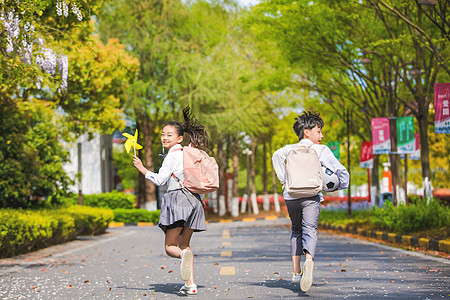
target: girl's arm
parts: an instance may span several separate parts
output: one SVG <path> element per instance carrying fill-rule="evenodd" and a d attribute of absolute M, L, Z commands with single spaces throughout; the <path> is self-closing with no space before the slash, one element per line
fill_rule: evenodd
<path fill-rule="evenodd" d="M 133 155 L 134 159 L 133 160 L 133 164 L 137 170 L 145 176 L 148 171 L 149 170 L 144 167 L 142 162 L 137 156 Z"/>
<path fill-rule="evenodd" d="M 155 172 L 150 171 L 144 167 L 141 160 L 137 156 L 133 156 L 134 158 L 133 163 L 137 170 L 145 176 L 145 178 L 151 181 L 158 186 L 164 185 L 170 178 L 172 174 L 175 167 L 175 161 L 173 155 L 168 155 L 166 156 L 158 173 L 153 173 Z"/>

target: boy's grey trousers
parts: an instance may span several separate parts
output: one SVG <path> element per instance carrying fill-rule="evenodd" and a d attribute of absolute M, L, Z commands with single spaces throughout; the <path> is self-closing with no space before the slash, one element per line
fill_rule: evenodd
<path fill-rule="evenodd" d="M 320 197 L 318 196 L 308 198 L 304 198 L 292 200 L 285 200 L 292 225 L 292 232 L 290 242 L 291 256 L 299 256 L 305 254 L 306 250 L 313 258 L 315 254 L 317 239 L 317 231 L 320 209 Z"/>

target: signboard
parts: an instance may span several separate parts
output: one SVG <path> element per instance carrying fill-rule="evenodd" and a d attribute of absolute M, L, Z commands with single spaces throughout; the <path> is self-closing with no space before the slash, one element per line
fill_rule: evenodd
<path fill-rule="evenodd" d="M 389 122 L 389 118 L 372 118 L 371 122 L 372 124 L 373 149 L 373 154 L 386 154 L 390 153 L 391 146 L 390 139 Z"/>
<path fill-rule="evenodd" d="M 396 120 L 397 142 L 397 152 L 400 154 L 412 153 L 414 151 L 415 147 L 414 124 L 414 117 L 398 117 Z"/>
<path fill-rule="evenodd" d="M 420 143 L 419 134 L 417 133 L 415 133 L 415 142 L 414 153 L 413 151 L 410 155 L 409 153 L 409 159 L 414 160 L 420 160 Z"/>
<path fill-rule="evenodd" d="M 340 160 L 340 147 L 339 142 L 335 141 L 337 142 L 328 142 L 327 145 L 333 153 L 338 160 Z"/>
<path fill-rule="evenodd" d="M 443 133 L 450 134 L 450 104 L 449 106 L 450 98 L 450 83 L 438 83 L 434 85 L 434 97 L 435 119 L 435 133 Z"/>
<path fill-rule="evenodd" d="M 372 168 L 373 166 L 373 144 L 372 142 L 364 141 L 363 143 L 362 141 L 361 154 L 360 163 L 360 167 L 365 168 Z"/>

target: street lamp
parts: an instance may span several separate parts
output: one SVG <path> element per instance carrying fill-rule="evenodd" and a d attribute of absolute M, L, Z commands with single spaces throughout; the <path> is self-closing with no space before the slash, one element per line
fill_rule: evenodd
<path fill-rule="evenodd" d="M 247 148 L 245 149 L 244 149 L 242 153 L 246 156 L 247 174 L 247 200 L 248 210 L 248 214 L 251 215 L 251 211 L 250 194 L 250 161 L 249 161 L 251 154 L 252 156 L 252 151 Z"/>
<path fill-rule="evenodd" d="M 428 9 L 433 7 L 438 4 L 437 3 L 435 0 L 420 0 L 419 5 L 423 7 L 424 9 Z"/>
<path fill-rule="evenodd" d="M 372 63 L 371 59 L 367 58 L 368 57 L 364 57 L 359 61 L 363 64 L 370 64 Z"/>
<path fill-rule="evenodd" d="M 408 73 L 412 78 L 416 78 L 421 74 L 420 70 L 413 68 L 415 69 L 411 69 Z"/>

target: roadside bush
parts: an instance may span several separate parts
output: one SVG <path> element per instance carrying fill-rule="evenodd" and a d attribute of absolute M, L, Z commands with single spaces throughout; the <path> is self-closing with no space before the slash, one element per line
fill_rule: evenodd
<path fill-rule="evenodd" d="M 99 208 L 80 206 L 72 206 L 68 208 L 60 210 L 64 213 L 65 212 L 74 218 L 75 224 L 77 231 L 77 235 L 92 235 L 104 233 L 107 228 L 109 223 L 113 221 L 114 215 L 113 211 L 109 209 L 105 208 Z"/>
<path fill-rule="evenodd" d="M 113 191 L 109 193 L 96 194 L 88 195 L 83 195 L 83 206 L 97 207 L 101 207 L 113 209 L 123 208 L 124 209 L 130 209 L 135 208 L 135 196 L 131 194 L 126 194 L 121 192 Z M 76 195 L 76 203 L 78 203 L 78 195 Z"/>
<path fill-rule="evenodd" d="M 160 210 L 154 211 L 148 211 L 144 209 L 115 209 L 114 212 L 114 221 L 117 222 L 133 223 L 142 222 L 152 222 L 156 224 L 159 220 Z"/>
<path fill-rule="evenodd" d="M 352 211 L 352 215 L 351 218 L 348 218 L 348 212 L 345 210 L 331 210 L 321 209 L 319 219 L 320 222 L 329 223 L 336 225 L 351 225 L 366 224 L 370 223 L 372 214 L 372 210 L 358 210 Z"/>
<path fill-rule="evenodd" d="M 13 209 L 0 209 L 0 257 L 7 257 L 36 250 L 51 245 L 70 241 L 80 234 L 87 235 L 98 234 L 104 232 L 113 218 L 113 211 L 108 209 L 74 206 L 67 208 L 63 208 L 52 210 L 35 210 Z"/>
<path fill-rule="evenodd" d="M 414 202 L 406 206 L 401 204 L 396 207 L 395 208 L 391 202 L 386 202 L 382 208 L 373 207 L 373 212 L 372 221 L 374 225 L 383 229 L 386 229 L 394 233 L 402 234 L 406 234 L 422 230 L 438 228 L 442 228 L 450 226 L 450 208 L 443 205 L 436 199 L 431 199 L 428 204 L 426 199 L 415 199 Z"/>

